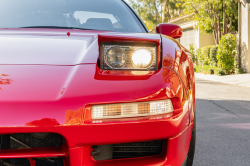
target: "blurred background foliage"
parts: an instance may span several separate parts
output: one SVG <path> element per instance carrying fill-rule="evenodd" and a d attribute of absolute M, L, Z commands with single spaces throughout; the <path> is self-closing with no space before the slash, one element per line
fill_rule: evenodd
<path fill-rule="evenodd" d="M 212 33 L 214 37 L 216 44 L 218 44 L 222 36 L 229 33 L 233 31 L 237 31 L 238 25 L 238 0 L 129 0 L 129 3 L 142 19 L 150 31 L 155 32 L 155 28 L 157 24 L 162 23 L 166 23 L 170 21 L 175 18 L 194 13 L 193 17 L 191 19 L 196 21 L 197 25 L 201 32 L 206 33 Z"/>
<path fill-rule="evenodd" d="M 183 5 L 183 0 L 130 0 L 130 4 L 133 8 L 139 15 L 142 19 L 148 28 L 150 30 L 154 30 L 157 24 L 162 23 L 166 23 L 170 21 L 172 19 L 180 16 L 184 14 Z"/>
<path fill-rule="evenodd" d="M 129 0 L 129 3 L 142 19 L 150 31 L 154 34 L 157 24 L 162 23 L 167 23 L 174 19 L 181 17 L 185 15 L 189 15 L 189 17 L 185 17 L 185 19 L 189 19 L 195 21 L 195 28 L 199 29 L 199 33 L 208 33 L 213 34 L 215 43 L 216 44 L 212 46 L 208 46 L 201 48 L 197 49 L 191 44 L 189 49 L 194 63 L 196 72 L 201 72 L 207 74 L 216 74 L 220 75 L 237 73 L 241 73 L 245 72 L 241 69 L 239 70 L 236 66 L 238 65 L 235 63 L 236 41 L 234 35 L 238 30 L 238 4 L 239 0 Z"/>

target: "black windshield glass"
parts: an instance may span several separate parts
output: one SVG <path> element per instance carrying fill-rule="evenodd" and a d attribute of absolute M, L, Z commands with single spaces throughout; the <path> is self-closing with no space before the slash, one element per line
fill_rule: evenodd
<path fill-rule="evenodd" d="M 64 28 L 89 29 L 110 31 L 127 32 L 146 32 L 145 30 L 137 18 L 129 8 L 120 0 L 0 0 L 0 28 Z"/>

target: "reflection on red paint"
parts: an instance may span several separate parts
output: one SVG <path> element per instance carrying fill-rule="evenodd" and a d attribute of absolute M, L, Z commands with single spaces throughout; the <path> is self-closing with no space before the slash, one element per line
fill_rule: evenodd
<path fill-rule="evenodd" d="M 170 88 L 167 87 L 166 90 L 166 95 L 170 98 L 174 97 L 178 97 L 180 100 L 183 106 L 187 100 L 187 99 L 184 86 L 182 85 L 180 80 L 178 76 L 174 73 L 172 72 L 168 72 L 171 70 L 164 68 L 163 69 L 162 75 L 163 77 L 163 82 L 167 83 L 168 81 L 170 84 Z"/>
<path fill-rule="evenodd" d="M 33 158 L 28 158 L 29 162 L 30 162 L 30 166 L 35 166 L 36 164 L 36 160 L 31 159 Z"/>
<path fill-rule="evenodd" d="M 163 59 L 163 66 L 170 68 L 172 68 L 174 63 L 174 57 L 170 55 L 172 54 L 168 53 L 167 55 L 166 53 Z"/>
<path fill-rule="evenodd" d="M 5 79 L 1 77 L 0 78 L 0 85 L 7 85 L 12 84 L 10 83 L 14 81 L 12 80 L 8 78 L 9 79 Z M 7 74 L 1 74 L 0 76 L 10 76 Z M 0 91 L 3 90 L 1 86 L 0 88 Z"/>
<path fill-rule="evenodd" d="M 56 126 L 61 125 L 54 119 L 45 118 L 43 119 L 37 120 L 30 122 L 26 123 L 25 126 L 28 126 L 41 127 Z"/>
<path fill-rule="evenodd" d="M 157 71 L 129 71 L 111 70 L 101 70 L 97 65 L 96 70 L 96 72 L 94 78 L 97 80 L 119 80 L 117 81 L 126 80 L 146 80 L 148 79 L 155 74 L 159 72 L 159 70 Z"/>
<path fill-rule="evenodd" d="M 163 68 L 162 75 L 163 79 L 163 83 L 168 83 L 171 77 L 172 72 L 169 72 L 171 71 L 165 68 Z"/>
<path fill-rule="evenodd" d="M 162 88 L 160 90 L 152 94 L 146 96 L 138 99 L 139 100 L 144 100 L 153 99 L 157 97 L 158 98 L 164 98 L 165 94 L 165 90 L 166 89 Z"/>
<path fill-rule="evenodd" d="M 176 38 L 180 38 L 182 35 L 182 30 L 180 26 L 174 24 L 164 23 L 160 23 L 162 24 L 158 24 L 156 28 L 156 33 L 158 33 L 166 35 L 176 39 Z"/>
<path fill-rule="evenodd" d="M 65 91 L 66 88 L 64 88 L 62 89 L 60 94 L 62 95 Z"/>
<path fill-rule="evenodd" d="M 110 70 L 102 70 L 100 68 L 98 72 L 103 75 L 107 75 L 120 76 L 134 76 L 143 75 L 141 76 L 147 75 L 151 75 L 155 73 L 154 71 L 126 71 Z"/>
<path fill-rule="evenodd" d="M 0 85 L 5 85 L 12 84 L 10 83 L 14 80 L 8 79 L 3 79 L 1 76 L 0 79 Z"/>
<path fill-rule="evenodd" d="M 83 108 L 80 108 L 76 111 L 72 111 L 70 110 L 66 111 L 65 120 L 65 124 L 63 125 L 79 125 L 83 124 L 83 117 L 82 119 Z"/>
<path fill-rule="evenodd" d="M 174 30 L 170 33 L 169 34 L 168 36 L 175 38 L 180 38 L 182 35 L 182 29 L 180 28 L 178 28 Z"/>

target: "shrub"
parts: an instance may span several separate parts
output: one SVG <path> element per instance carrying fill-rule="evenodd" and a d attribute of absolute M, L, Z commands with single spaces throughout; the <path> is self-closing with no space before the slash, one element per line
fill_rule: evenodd
<path fill-rule="evenodd" d="M 196 67 L 196 71 L 197 73 L 210 74 L 214 74 L 214 67 L 207 65 L 197 65 Z"/>
<path fill-rule="evenodd" d="M 216 57 L 218 61 L 217 66 L 228 74 L 232 72 L 234 72 L 234 62 L 236 50 L 236 43 L 235 36 L 231 34 L 227 34 L 221 37 L 220 43 L 218 47 L 218 51 Z"/>
<path fill-rule="evenodd" d="M 201 55 L 201 48 L 198 48 L 196 51 L 196 53 L 197 65 L 201 65 L 200 59 Z"/>
<path fill-rule="evenodd" d="M 214 74 L 214 69 L 212 68 L 210 68 L 210 74 Z"/>
<path fill-rule="evenodd" d="M 204 56 L 204 48 L 200 48 L 198 49 L 197 49 L 196 53 L 198 61 L 198 65 L 207 65 L 208 63 L 208 57 L 206 56 Z"/>
<path fill-rule="evenodd" d="M 202 70 L 202 66 L 201 65 L 197 65 L 196 64 L 195 69 L 197 73 L 203 73 L 201 72 Z"/>
<path fill-rule="evenodd" d="M 210 65 L 210 49 L 213 47 L 211 46 L 207 46 L 202 48 L 197 49 L 196 53 L 198 61 L 198 64 L 201 65 Z"/>
<path fill-rule="evenodd" d="M 214 73 L 217 75 L 221 75 L 219 76 L 224 75 L 226 74 L 224 70 L 220 68 L 216 67 L 214 71 Z"/>
<path fill-rule="evenodd" d="M 192 57 L 192 60 L 195 65 L 196 63 L 196 57 L 195 52 L 195 48 L 193 44 L 190 44 L 189 47 L 189 51 Z"/>
<path fill-rule="evenodd" d="M 218 67 L 214 67 L 209 65 L 198 65 L 194 67 L 196 68 L 195 69 L 197 73 L 210 74 L 210 75 L 214 74 L 218 75 L 222 76 L 220 75 L 224 75 L 226 74 L 225 70 L 222 69 Z"/>
<path fill-rule="evenodd" d="M 203 47 L 202 50 L 202 54 L 205 61 L 204 62 L 205 65 L 209 65 L 210 63 L 210 50 L 211 46 L 205 46 L 207 47 Z"/>
<path fill-rule="evenodd" d="M 217 58 L 216 58 L 218 47 L 217 45 L 213 45 L 215 46 L 211 46 L 210 51 L 210 56 L 209 54 L 210 58 L 210 65 L 214 67 L 217 67 Z"/>
<path fill-rule="evenodd" d="M 242 68 L 236 68 L 235 70 L 235 74 L 241 74 L 245 73 L 245 70 Z"/>

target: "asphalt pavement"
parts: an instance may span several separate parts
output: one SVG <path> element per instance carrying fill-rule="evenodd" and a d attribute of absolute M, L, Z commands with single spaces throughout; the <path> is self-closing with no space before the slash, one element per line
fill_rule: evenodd
<path fill-rule="evenodd" d="M 250 88 L 238 86 L 239 85 L 232 85 L 196 78 L 196 105 L 197 125 L 196 148 L 194 162 L 193 166 L 250 166 Z"/>

